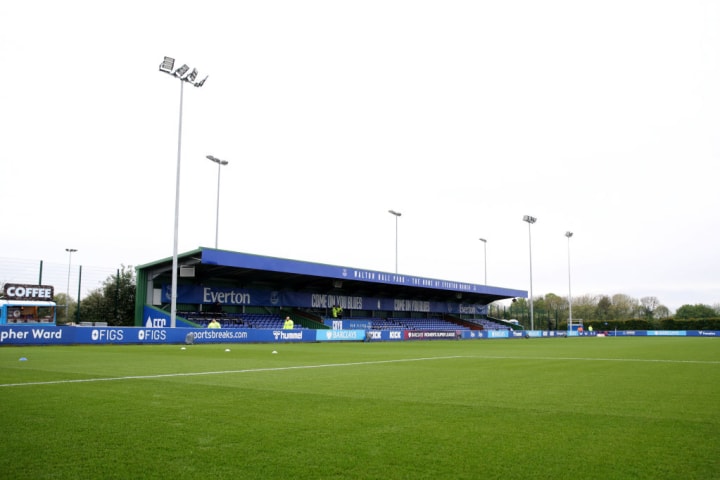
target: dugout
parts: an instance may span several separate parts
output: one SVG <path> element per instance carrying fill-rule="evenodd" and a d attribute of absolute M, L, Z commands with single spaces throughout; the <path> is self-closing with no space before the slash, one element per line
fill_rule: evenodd
<path fill-rule="evenodd" d="M 382 318 L 395 317 L 417 318 L 451 316 L 461 319 L 483 318 L 487 315 L 488 305 L 494 301 L 519 297 L 527 298 L 527 291 L 461 282 L 406 275 L 352 267 L 324 264 L 201 247 L 178 255 L 177 307 L 177 326 L 195 326 L 185 321 L 186 317 L 200 313 L 219 314 L 285 313 L 292 311 L 319 317 L 330 317 L 332 306 L 341 305 L 345 318 L 362 317 Z M 135 326 L 146 325 L 145 318 L 149 309 L 170 314 L 172 258 L 168 257 L 154 262 L 136 267 L 137 283 L 135 314 Z"/>

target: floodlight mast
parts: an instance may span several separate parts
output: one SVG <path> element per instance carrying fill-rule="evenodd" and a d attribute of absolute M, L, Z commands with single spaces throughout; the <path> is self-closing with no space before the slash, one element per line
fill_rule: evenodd
<path fill-rule="evenodd" d="M 201 87 L 207 79 L 207 76 L 199 82 L 195 81 L 197 74 L 197 70 L 193 69 L 188 75 L 189 66 L 185 64 L 173 71 L 175 59 L 170 57 L 165 56 L 159 67 L 160 71 L 170 75 L 180 80 L 180 97 L 178 138 L 176 181 L 174 236 L 172 266 L 171 291 L 171 309 L 170 318 L 171 328 L 176 328 L 177 300 L 178 247 L 179 213 L 180 185 L 181 159 L 182 120 L 184 84 L 189 83 L 196 87 Z"/>
<path fill-rule="evenodd" d="M 529 252 L 530 274 L 530 289 L 529 293 L 530 299 L 530 314 L 531 330 L 534 330 L 534 322 L 533 301 L 532 278 L 532 258 L 531 235 L 531 225 L 535 223 L 537 220 L 536 218 L 528 215 L 524 215 L 522 220 L 528 223 L 529 241 Z"/>
<path fill-rule="evenodd" d="M 71 266 L 72 254 L 79 250 L 72 248 L 66 248 L 65 251 L 69 253 L 68 270 L 67 282 L 66 303 L 66 323 L 69 323 L 69 314 L 70 292 L 70 280 Z M 78 305 L 80 300 L 78 299 Z"/>
<path fill-rule="evenodd" d="M 570 238 L 573 236 L 573 232 L 567 230 L 565 234 L 568 240 L 568 287 L 569 291 L 568 300 L 569 310 L 568 331 L 572 332 L 572 305 L 571 282 L 570 254 Z"/>
<path fill-rule="evenodd" d="M 220 178 L 221 166 L 228 165 L 229 161 L 219 159 L 211 155 L 207 155 L 206 158 L 213 162 L 218 164 L 217 196 L 216 213 L 216 222 L 215 249 L 219 248 L 218 247 L 219 220 L 220 193 Z"/>
<path fill-rule="evenodd" d="M 387 211 L 395 217 L 395 273 L 398 274 L 398 218 L 403 214 L 392 209 Z"/>
<path fill-rule="evenodd" d="M 484 237 L 479 239 L 482 243 L 483 241 L 484 259 L 484 280 L 486 287 L 487 285 L 487 241 Z"/>

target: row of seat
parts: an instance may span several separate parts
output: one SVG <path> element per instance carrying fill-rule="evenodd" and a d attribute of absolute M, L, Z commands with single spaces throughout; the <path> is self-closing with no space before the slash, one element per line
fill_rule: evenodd
<path fill-rule="evenodd" d="M 184 317 L 202 327 L 206 327 L 213 318 L 217 319 L 223 328 L 246 328 L 279 329 L 283 328 L 284 320 L 281 316 L 273 314 L 192 312 L 185 312 Z M 418 330 L 470 330 L 471 328 L 438 318 L 419 319 L 396 317 L 386 318 L 350 318 L 355 321 L 370 321 L 370 329 L 377 330 L 403 329 Z M 502 330 L 509 329 L 509 327 L 484 319 L 472 321 L 486 330 Z M 299 323 L 295 323 L 295 328 L 304 328 Z"/>
<path fill-rule="evenodd" d="M 216 319 L 223 328 L 251 328 L 274 329 L 281 329 L 284 324 L 284 319 L 277 315 L 271 314 L 241 314 L 229 313 L 217 314 L 202 312 L 192 312 L 182 315 L 187 319 L 205 329 L 212 319 Z M 296 324 L 294 328 L 304 328 L 300 325 Z"/>

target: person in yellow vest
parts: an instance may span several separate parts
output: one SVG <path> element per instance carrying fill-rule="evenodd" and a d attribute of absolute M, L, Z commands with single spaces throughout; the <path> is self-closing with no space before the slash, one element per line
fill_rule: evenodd
<path fill-rule="evenodd" d="M 283 328 L 284 329 L 293 329 L 294 327 L 294 323 L 292 319 L 288 316 L 287 316 L 284 323 Z"/>
<path fill-rule="evenodd" d="M 221 325 L 214 317 L 209 323 L 207 327 L 207 328 L 214 329 L 220 329 L 221 327 Z"/>
<path fill-rule="evenodd" d="M 588 327 L 589 335 L 591 335 L 592 337 L 593 333 L 593 328 L 591 325 Z"/>

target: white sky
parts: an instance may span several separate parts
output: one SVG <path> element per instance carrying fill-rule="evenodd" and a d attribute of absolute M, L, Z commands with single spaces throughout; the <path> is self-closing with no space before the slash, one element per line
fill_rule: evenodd
<path fill-rule="evenodd" d="M 523 1 L 192 1 L 37 1 L 0 3 L 0 161 L 1 257 L 67 262 L 66 247 L 78 248 L 72 264 L 103 266 L 139 265 L 172 255 L 180 82 L 157 69 L 166 54 L 210 77 L 202 88 L 184 89 L 179 252 L 215 244 L 217 166 L 205 158 L 208 153 L 231 162 L 221 173 L 219 247 L 228 250 L 393 272 L 395 268 L 395 218 L 387 210 L 397 209 L 399 273 L 484 284 L 483 238 L 487 239 L 487 277 L 489 285 L 530 290 L 528 214 L 538 218 L 532 229 L 533 294 L 568 295 L 568 242 L 564 232 L 571 229 L 570 252 L 573 295 L 622 293 L 637 298 L 653 295 L 672 310 L 684 304 L 720 304 L 720 277 L 718 161 L 720 157 L 720 2 L 687 0 Z"/>

